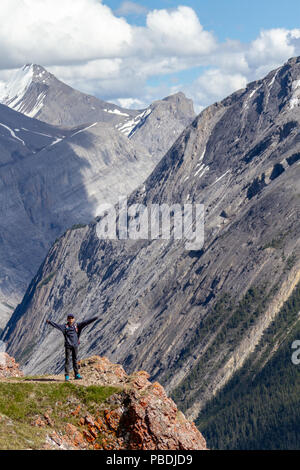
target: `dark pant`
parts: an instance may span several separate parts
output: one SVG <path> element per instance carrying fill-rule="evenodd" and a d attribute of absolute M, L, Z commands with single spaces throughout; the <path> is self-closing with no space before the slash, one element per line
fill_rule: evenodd
<path fill-rule="evenodd" d="M 72 359 L 73 367 L 75 375 L 79 374 L 78 373 L 78 347 L 65 347 L 65 375 L 69 375 L 70 365 L 70 361 L 72 355 Z"/>

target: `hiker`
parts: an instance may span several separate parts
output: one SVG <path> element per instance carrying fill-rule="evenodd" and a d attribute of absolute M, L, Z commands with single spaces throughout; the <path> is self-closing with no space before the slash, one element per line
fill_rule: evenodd
<path fill-rule="evenodd" d="M 71 356 L 72 354 L 73 370 L 74 368 L 75 379 L 82 379 L 82 378 L 78 371 L 78 355 L 79 337 L 82 331 L 86 326 L 95 321 L 99 317 L 94 317 L 88 320 L 83 321 L 79 323 L 75 323 L 75 319 L 73 314 L 69 314 L 67 317 L 67 324 L 58 324 L 50 320 L 46 320 L 46 323 L 60 330 L 64 334 L 65 340 L 65 380 L 67 381 L 70 379 L 69 374 L 69 365 Z"/>

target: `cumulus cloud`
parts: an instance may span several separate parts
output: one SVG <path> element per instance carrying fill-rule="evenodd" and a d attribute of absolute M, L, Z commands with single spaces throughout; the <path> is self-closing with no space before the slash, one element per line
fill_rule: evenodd
<path fill-rule="evenodd" d="M 251 43 L 246 55 L 249 65 L 257 68 L 258 66 L 277 61 L 283 62 L 287 57 L 291 57 L 294 53 L 294 47 L 290 40 L 291 38 L 291 32 L 285 29 L 277 28 L 261 32 L 258 38 Z"/>
<path fill-rule="evenodd" d="M 227 73 L 219 69 L 208 69 L 190 85 L 183 88 L 186 93 L 193 96 L 195 105 L 195 109 L 198 113 L 206 106 L 216 101 L 220 100 L 234 92 L 245 87 L 248 81 L 245 75 L 237 73 Z"/>
<path fill-rule="evenodd" d="M 80 63 L 97 58 L 118 57 L 125 55 L 132 43 L 132 29 L 125 19 L 116 17 L 109 8 L 97 0 L 1 0 L 0 5 L 1 18 L 6 18 L 1 23 L 0 33 L 1 65 L 6 68 L 21 65 L 25 62 L 32 62 L 52 64 L 67 64 Z"/>
<path fill-rule="evenodd" d="M 208 101 L 215 98 L 219 99 L 230 94 L 236 90 L 240 89 L 245 87 L 247 83 L 247 78 L 240 74 L 231 74 L 225 73 L 220 70 L 216 69 L 212 69 L 207 71 L 197 79 L 194 83 L 195 90 L 199 89 L 198 93 L 203 101 L 206 99 Z"/>
<path fill-rule="evenodd" d="M 134 108 L 136 109 L 140 108 L 141 109 L 145 106 L 145 102 L 136 98 L 121 98 L 117 100 L 117 105 L 118 103 L 121 107 L 130 109 Z"/>
<path fill-rule="evenodd" d="M 164 53 L 187 56 L 188 55 L 208 55 L 216 46 L 216 42 L 212 33 L 204 30 L 195 12 L 192 8 L 184 6 L 180 6 L 175 10 L 169 11 L 164 9 L 160 10 L 154 10 L 147 15 L 147 32 L 156 49 L 159 49 L 160 53 Z"/>
<path fill-rule="evenodd" d="M 212 31 L 205 30 L 194 10 L 186 6 L 169 9 L 156 9 L 147 12 L 138 2 L 124 1 L 115 13 L 102 0 L 0 0 L 0 13 L 2 20 L 0 32 L 0 84 L 7 80 L 12 70 L 26 63 L 38 63 L 44 66 L 59 78 L 74 87 L 102 98 L 138 108 L 156 99 L 181 89 L 194 99 L 197 110 L 245 86 L 248 81 L 260 78 L 273 68 L 277 67 L 290 57 L 300 54 L 300 29 L 289 30 L 282 28 L 261 31 L 258 37 L 248 44 L 230 40 L 220 44 Z M 175 88 L 172 80 L 149 87 L 149 78 L 170 76 L 199 67 L 199 77 L 191 83 L 177 81 Z M 125 15 L 135 15 L 146 14 L 144 27 L 129 24 Z"/>

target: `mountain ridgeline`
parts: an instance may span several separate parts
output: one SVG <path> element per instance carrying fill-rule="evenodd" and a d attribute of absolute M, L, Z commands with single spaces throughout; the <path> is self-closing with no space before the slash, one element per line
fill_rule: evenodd
<path fill-rule="evenodd" d="M 104 122 L 118 124 L 128 117 L 133 118 L 138 114 L 138 111 L 124 109 L 118 106 L 104 101 L 76 90 L 59 80 L 44 68 L 36 64 L 27 64 L 15 73 L 1 91 L 1 102 L 15 110 L 34 118 L 55 126 L 72 127 L 88 123 L 97 122 Z"/>
<path fill-rule="evenodd" d="M 62 82 L 44 68 L 35 64 L 27 64 L 13 75 L 8 83 L 0 91 L 0 102 L 5 105 L 28 116 L 55 126 L 71 128 L 96 122 L 108 124 L 133 140 L 137 140 L 154 157 L 156 162 L 163 156 L 186 126 L 195 118 L 192 100 L 187 99 L 183 93 L 177 93 L 162 100 L 155 101 L 148 108 L 140 110 L 127 109 L 81 92 Z"/>
<path fill-rule="evenodd" d="M 296 313 L 297 291 L 300 279 L 299 234 L 300 184 L 300 58 L 294 58 L 265 77 L 206 109 L 187 127 L 141 186 L 130 195 L 128 204 L 205 204 L 205 240 L 201 250 L 186 250 L 185 240 L 100 240 L 96 233 L 97 220 L 74 230 L 70 229 L 54 243 L 1 336 L 7 343 L 9 353 L 20 361 L 26 373 L 58 372 L 62 369 L 61 338 L 44 324 L 47 318 L 61 323 L 71 310 L 79 320 L 97 314 L 100 319 L 84 333 L 81 343 L 81 355 L 104 354 L 111 360 L 120 363 L 130 372 L 141 368 L 150 372 L 151 378 L 160 381 L 186 415 L 196 420 L 210 447 L 265 447 L 269 441 L 263 437 L 274 427 L 274 414 L 268 413 L 260 420 L 259 415 L 273 403 L 276 409 L 288 408 L 290 419 L 285 425 L 291 435 L 285 442 L 286 448 L 299 445 L 299 414 L 295 417 L 290 412 L 294 398 L 286 402 L 284 385 L 279 392 L 273 383 L 268 382 L 268 370 L 273 371 L 277 360 L 282 369 L 288 358 L 289 343 L 297 332 L 299 317 Z M 239 399 L 248 401 L 252 391 L 263 400 L 262 407 L 253 407 L 239 418 Z M 285 379 L 299 391 L 299 370 L 291 362 Z M 225 420 L 215 420 L 221 408 Z M 251 375 L 245 373 L 246 364 L 251 364 Z M 246 437 L 249 433 L 254 439 L 246 444 Z M 232 442 L 225 438 L 228 428 Z M 250 431 L 250 419 L 253 425 L 254 432 Z M 269 393 L 259 394 L 267 388 Z"/>
<path fill-rule="evenodd" d="M 43 68 L 36 65 L 27 65 L 18 71 L 0 93 L 0 156 L 0 330 L 4 327 L 17 304 L 21 301 L 28 285 L 55 240 L 64 233 L 67 228 L 90 222 L 97 214 L 102 203 L 115 203 L 119 196 L 125 196 L 138 187 L 151 172 L 162 156 L 183 130 L 195 118 L 192 103 L 181 93 L 151 104 L 148 110 L 128 111 L 75 90 L 61 82 Z M 145 139 L 149 129 L 153 138 Z"/>

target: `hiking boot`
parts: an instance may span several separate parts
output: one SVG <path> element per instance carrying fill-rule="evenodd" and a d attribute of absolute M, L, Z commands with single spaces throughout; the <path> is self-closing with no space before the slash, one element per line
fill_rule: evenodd
<path fill-rule="evenodd" d="M 82 379 L 82 376 L 80 374 L 76 374 L 75 379 L 77 380 Z"/>
<path fill-rule="evenodd" d="M 65 381 L 69 381 L 70 379 L 69 375 L 65 375 Z"/>

